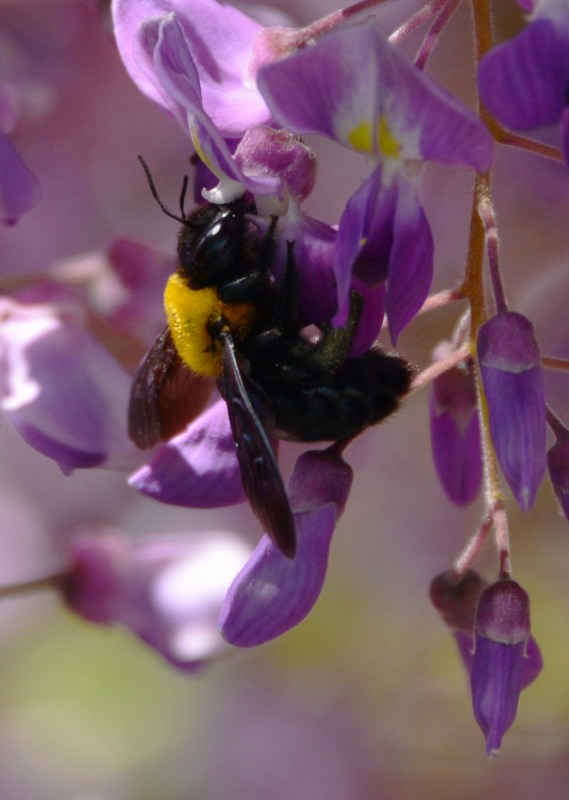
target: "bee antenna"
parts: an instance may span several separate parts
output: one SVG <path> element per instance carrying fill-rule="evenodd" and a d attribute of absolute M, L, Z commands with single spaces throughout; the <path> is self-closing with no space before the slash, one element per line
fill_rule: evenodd
<path fill-rule="evenodd" d="M 184 176 L 179 202 L 181 215 L 179 216 L 168 209 L 166 205 L 162 201 L 159 196 L 149 168 L 144 158 L 140 155 L 137 156 L 144 170 L 152 195 L 164 213 L 168 216 L 183 224 L 187 224 L 187 218 L 184 210 L 184 206 L 188 183 L 188 175 Z"/>

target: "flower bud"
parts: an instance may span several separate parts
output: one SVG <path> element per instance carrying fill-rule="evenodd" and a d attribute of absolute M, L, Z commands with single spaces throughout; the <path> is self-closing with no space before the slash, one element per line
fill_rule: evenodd
<path fill-rule="evenodd" d="M 466 505 L 475 500 L 479 493 L 482 480 L 482 461 L 476 390 L 471 362 L 467 361 L 451 368 L 436 378 L 433 382 L 429 396 L 430 425 L 432 454 L 436 471 L 443 488 L 450 500 L 458 505 Z M 435 353 L 436 361 L 450 354 L 450 346 L 445 343 Z"/>
<path fill-rule="evenodd" d="M 501 312 L 480 327 L 478 338 L 478 355 L 484 389 L 488 405 L 490 430 L 497 457 L 505 477 L 522 509 L 528 511 L 532 506 L 546 468 L 546 428 L 543 378 L 539 351 L 533 335 L 533 326 L 526 318 L 516 312 Z"/>
<path fill-rule="evenodd" d="M 285 130 L 275 130 L 262 125 L 248 130 L 239 144 L 235 153 L 235 159 L 246 175 L 274 175 L 284 180 L 291 195 L 299 202 L 306 198 L 313 189 L 316 171 L 316 158 L 314 152 L 304 143 L 300 137 L 292 134 Z"/>
<path fill-rule="evenodd" d="M 500 580 L 483 591 L 480 597 L 476 614 L 475 635 L 475 646 L 471 675 L 471 686 L 473 706 L 475 717 L 486 738 L 487 753 L 492 756 L 498 753 L 503 735 L 511 726 L 516 716 L 518 701 L 521 690 L 536 677 L 541 668 L 541 657 L 536 644 L 530 649 L 528 645 L 530 634 L 529 596 L 516 582 L 509 580 Z"/>

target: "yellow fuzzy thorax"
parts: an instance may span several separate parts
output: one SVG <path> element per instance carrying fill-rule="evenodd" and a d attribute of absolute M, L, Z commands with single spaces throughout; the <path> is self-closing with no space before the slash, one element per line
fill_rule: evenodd
<path fill-rule="evenodd" d="M 164 302 L 168 325 L 178 354 L 190 369 L 200 376 L 217 377 L 221 374 L 222 364 L 222 354 L 221 343 L 210 335 L 208 326 L 223 319 L 236 340 L 247 337 L 255 324 L 256 311 L 252 303 L 226 304 L 220 300 L 215 288 L 209 287 L 197 290 L 190 289 L 178 272 L 169 277 L 165 290 Z"/>

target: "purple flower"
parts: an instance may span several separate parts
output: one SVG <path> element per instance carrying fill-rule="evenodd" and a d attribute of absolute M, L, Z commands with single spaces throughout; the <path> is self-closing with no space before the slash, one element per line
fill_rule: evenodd
<path fill-rule="evenodd" d="M 7 225 L 12 225 L 25 213 L 29 211 L 37 205 L 41 197 L 39 183 L 9 139 L 0 131 L 0 218 Z"/>
<path fill-rule="evenodd" d="M 294 559 L 286 558 L 265 534 L 247 563 L 233 582 L 224 601 L 219 622 L 221 634 L 231 644 L 242 647 L 256 646 L 279 636 L 301 622 L 314 606 L 323 585 L 327 569 L 329 548 L 337 517 L 342 513 L 351 487 L 352 470 L 332 449 L 323 451 L 307 451 L 298 459 L 289 482 L 288 492 L 297 532 L 297 551 Z"/>
<path fill-rule="evenodd" d="M 430 589 L 431 601 L 453 634 L 462 660 L 471 680 L 474 714 L 486 738 L 488 755 L 494 755 L 498 752 L 503 734 L 510 728 L 515 718 L 520 692 L 534 681 L 541 671 L 543 663 L 539 647 L 530 632 L 529 599 L 524 590 L 512 580 L 501 580 L 491 586 L 476 572 L 469 570 L 460 578 L 451 570 L 434 577 Z"/>
<path fill-rule="evenodd" d="M 339 312 L 335 321 L 341 325 L 347 317 L 352 273 L 356 273 L 371 286 L 386 279 L 393 284 L 387 295 L 387 314 L 394 340 L 423 303 L 431 282 L 433 249 L 430 230 L 415 194 L 412 175 L 418 161 L 435 160 L 450 164 L 467 164 L 483 171 L 489 167 L 492 153 L 492 138 L 473 113 L 416 68 L 386 40 L 373 19 L 323 37 L 314 44 L 278 61 L 262 66 L 258 74 L 258 84 L 276 120 L 288 129 L 300 133 L 319 133 L 372 158 L 378 165 L 348 203 L 339 227 L 335 267 L 338 284 Z"/>
<path fill-rule="evenodd" d="M 29 169 L 7 135 L 14 124 L 17 114 L 14 99 L 9 91 L 4 91 L 4 87 L 0 83 L 0 219 L 7 225 L 12 225 L 24 214 L 37 205 L 41 197 L 41 191 L 37 179 Z"/>
<path fill-rule="evenodd" d="M 188 61 L 193 64 L 201 90 L 204 111 L 209 116 L 224 138 L 240 138 L 248 127 L 270 122 L 270 115 L 265 102 L 257 90 L 252 73 L 253 46 L 257 35 L 264 29 L 261 25 L 233 7 L 211 0 L 192 0 L 191 4 L 184 0 L 115 0 L 113 7 L 115 37 L 124 63 L 132 79 L 148 97 L 169 111 L 173 111 L 167 88 L 163 83 L 161 71 L 142 42 L 146 36 L 146 28 L 160 26 L 168 15 L 175 18 L 181 34 Z"/>
<path fill-rule="evenodd" d="M 569 7 L 566 0 L 542 0 L 535 3 L 528 27 L 512 40 L 494 48 L 482 59 L 479 71 L 479 87 L 482 100 L 494 116 L 505 125 L 515 129 L 527 130 L 561 123 L 562 147 L 565 159 L 569 162 L 569 115 L 567 110 L 569 91 Z M 526 2 L 523 7 L 529 10 Z"/>
<path fill-rule="evenodd" d="M 438 477 L 448 497 L 458 505 L 465 505 L 472 502 L 478 496 L 482 481 L 482 456 L 476 392 L 472 364 L 468 360 L 446 371 L 433 381 L 429 397 L 431 444 L 434 462 Z M 450 345 L 442 345 L 435 355 L 435 360 L 448 354 Z"/>
<path fill-rule="evenodd" d="M 85 304 L 89 310 L 110 331 L 137 341 L 148 347 L 164 325 L 164 306 L 160 301 L 166 279 L 175 270 L 175 257 L 155 250 L 140 242 L 127 238 L 117 238 L 104 253 L 96 252 L 64 260 L 50 270 L 50 276 L 57 282 L 74 291 L 79 301 Z"/>
<path fill-rule="evenodd" d="M 245 500 L 236 453 L 225 401 L 220 400 L 189 425 L 185 431 L 157 449 L 149 462 L 132 475 L 129 482 L 142 493 L 164 503 L 196 508 L 211 508 L 236 504 Z"/>
<path fill-rule="evenodd" d="M 546 469 L 546 423 L 543 378 L 540 355 L 533 333 L 533 326 L 525 317 L 515 312 L 501 312 L 479 328 L 477 351 L 484 390 L 488 404 L 490 431 L 498 460 L 508 483 L 522 509 L 529 510 L 532 506 Z"/>
<path fill-rule="evenodd" d="M 487 753 L 492 756 L 498 753 L 503 735 L 512 725 L 516 715 L 520 691 L 536 678 L 541 668 L 541 656 L 537 647 L 529 651 L 528 644 L 530 632 L 529 599 L 527 593 L 513 580 L 500 580 L 483 591 L 480 597 L 476 614 L 476 626 L 475 647 L 471 675 L 471 684 L 474 714 L 486 738 Z"/>
<path fill-rule="evenodd" d="M 198 671 L 227 648 L 217 632 L 216 623 L 223 598 L 231 578 L 247 558 L 250 551 L 237 536 L 225 533 L 213 533 L 197 537 L 167 535 L 134 542 L 115 532 L 84 534 L 73 540 L 70 549 L 70 564 L 62 584 L 63 595 L 68 605 L 78 614 L 89 621 L 105 625 L 119 624 L 132 630 L 143 642 L 157 651 L 175 667 L 191 672 Z"/>
<path fill-rule="evenodd" d="M 125 423 L 130 379 L 109 354 L 85 332 L 74 315 L 77 309 L 49 304 L 30 304 L 26 306 L 5 298 L 0 300 L 0 368 L 3 378 L 0 394 L 1 407 L 6 417 L 30 446 L 57 462 L 63 472 L 68 473 L 77 468 L 99 466 L 115 469 L 130 469 L 140 458 L 127 436 Z"/>

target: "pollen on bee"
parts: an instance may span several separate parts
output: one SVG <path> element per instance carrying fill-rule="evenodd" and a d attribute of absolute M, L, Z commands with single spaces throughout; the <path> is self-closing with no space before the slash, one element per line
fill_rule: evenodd
<path fill-rule="evenodd" d="M 212 324 L 222 319 L 237 340 L 247 337 L 251 331 L 256 319 L 255 307 L 251 303 L 227 304 L 220 300 L 214 286 L 192 291 L 179 273 L 173 273 L 167 283 L 164 296 L 164 302 L 167 320 L 175 346 L 181 358 L 194 373 L 208 377 L 217 377 L 221 374 L 222 364 L 221 342 L 210 334 Z"/>

